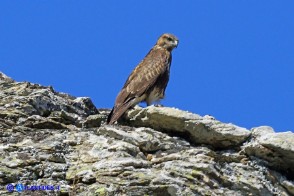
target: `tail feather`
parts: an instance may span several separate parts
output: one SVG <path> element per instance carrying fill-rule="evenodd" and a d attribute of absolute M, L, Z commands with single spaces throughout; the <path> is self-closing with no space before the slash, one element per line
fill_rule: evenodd
<path fill-rule="evenodd" d="M 119 107 L 113 107 L 113 108 L 108 116 L 107 120 L 107 124 L 112 124 L 120 118 L 128 109 L 131 105 L 131 102 L 127 102 L 129 103 L 126 103 L 122 105 Z"/>
<path fill-rule="evenodd" d="M 114 108 L 114 106 L 108 116 L 107 120 L 107 124 L 110 124 L 111 119 L 113 115 Z M 111 122 L 111 124 L 112 124 L 112 123 Z"/>

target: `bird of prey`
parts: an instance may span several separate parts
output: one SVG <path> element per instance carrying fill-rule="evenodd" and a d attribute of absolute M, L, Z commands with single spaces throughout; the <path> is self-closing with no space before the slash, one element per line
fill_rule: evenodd
<path fill-rule="evenodd" d="M 116 121 L 130 108 L 141 102 L 146 102 L 148 106 L 154 102 L 158 101 L 164 97 L 166 87 L 169 80 L 170 67 L 172 59 L 172 55 L 171 53 L 174 48 L 177 47 L 179 41 L 177 37 L 171 34 L 166 33 L 161 35 L 154 46 L 145 57 L 137 66 L 132 72 L 125 83 L 122 89 L 116 98 L 115 104 L 107 119 L 107 124 L 112 124 Z"/>

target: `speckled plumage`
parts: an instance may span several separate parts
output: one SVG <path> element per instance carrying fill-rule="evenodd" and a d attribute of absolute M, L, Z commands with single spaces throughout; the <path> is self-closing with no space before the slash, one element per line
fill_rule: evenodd
<path fill-rule="evenodd" d="M 162 34 L 159 38 L 156 44 L 139 64 L 132 72 L 125 83 L 122 89 L 119 93 L 116 99 L 115 104 L 111 112 L 108 117 L 107 123 L 112 124 L 120 118 L 127 109 L 143 101 L 144 101 L 149 105 L 156 101 L 164 98 L 165 89 L 169 80 L 169 74 L 172 57 L 171 53 L 174 48 L 178 46 L 178 38 L 171 34 Z"/>

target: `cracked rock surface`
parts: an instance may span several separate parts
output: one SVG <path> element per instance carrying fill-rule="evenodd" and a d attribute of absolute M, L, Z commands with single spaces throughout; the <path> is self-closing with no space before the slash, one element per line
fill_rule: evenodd
<path fill-rule="evenodd" d="M 89 97 L 78 98 L 62 93 L 57 92 L 52 88 L 26 82 L 17 82 L 0 72 L 0 195 L 141 195 L 221 195 L 260 196 L 277 195 L 294 195 L 294 134 L 291 132 L 275 133 L 272 128 L 264 126 L 248 130 L 229 123 L 223 123 L 210 116 L 201 116 L 174 108 L 160 107 L 136 108 L 127 112 L 122 121 L 115 125 L 104 125 L 109 110 L 96 108 Z M 9 184 L 15 185 L 20 183 L 27 185 L 53 185 L 59 189 L 48 191 L 41 190 L 35 191 L 10 192 L 5 188 Z"/>

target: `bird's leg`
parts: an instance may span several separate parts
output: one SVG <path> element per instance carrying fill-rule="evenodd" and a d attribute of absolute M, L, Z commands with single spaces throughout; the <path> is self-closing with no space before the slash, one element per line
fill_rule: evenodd
<path fill-rule="evenodd" d="M 151 103 L 150 102 L 146 100 L 146 103 L 147 107 L 151 105 Z"/>
<path fill-rule="evenodd" d="M 158 102 L 159 103 L 153 104 L 154 107 L 165 107 L 163 105 Z M 152 105 L 152 103 L 153 102 L 146 101 L 147 107 Z"/>
<path fill-rule="evenodd" d="M 135 108 L 135 106 L 131 106 L 128 108 L 128 112 L 130 110 L 134 110 Z"/>
<path fill-rule="evenodd" d="M 138 104 L 134 105 L 132 105 L 127 109 L 130 110 L 135 110 L 137 106 L 138 107 L 140 108 L 140 105 Z"/>

